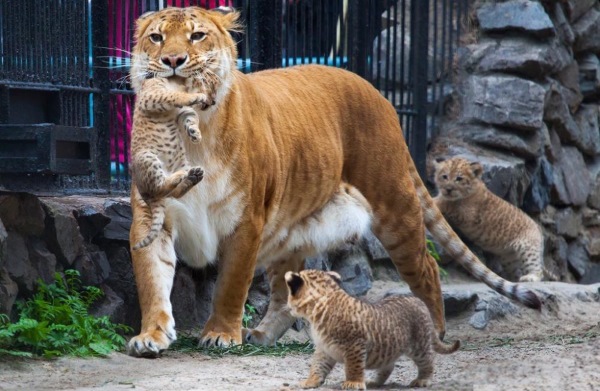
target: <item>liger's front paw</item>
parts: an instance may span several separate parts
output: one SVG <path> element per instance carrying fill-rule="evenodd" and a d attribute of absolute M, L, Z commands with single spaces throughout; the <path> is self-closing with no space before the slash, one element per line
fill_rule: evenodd
<path fill-rule="evenodd" d="M 232 333 L 220 332 L 216 332 L 211 331 L 203 333 L 200 339 L 199 345 L 206 347 L 219 347 L 223 348 L 242 344 L 241 333 L 235 335 Z"/>
<path fill-rule="evenodd" d="M 366 390 L 366 385 L 364 382 L 348 381 L 344 381 L 342 384 L 342 389 L 361 390 Z"/>
<path fill-rule="evenodd" d="M 176 340 L 176 331 L 173 329 L 166 333 L 159 329 L 150 332 L 144 332 L 132 338 L 127 345 L 127 353 L 132 356 L 137 357 L 150 357 L 148 358 L 158 357 L 162 351 L 168 348 L 170 344 Z"/>
<path fill-rule="evenodd" d="M 243 342 L 257 345 L 270 346 L 275 345 L 276 341 L 273 337 L 264 332 L 255 329 L 251 329 L 243 328 L 242 331 Z"/>
<path fill-rule="evenodd" d="M 422 387 L 428 387 L 429 381 L 426 379 L 418 379 L 418 378 L 414 380 L 409 384 L 409 387 L 413 388 Z"/>

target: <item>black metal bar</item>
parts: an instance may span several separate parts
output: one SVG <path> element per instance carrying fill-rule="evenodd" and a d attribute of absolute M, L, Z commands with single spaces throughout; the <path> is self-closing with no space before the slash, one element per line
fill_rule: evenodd
<path fill-rule="evenodd" d="M 281 58 L 282 54 L 281 45 L 281 33 L 282 31 L 280 19 L 281 17 L 282 5 L 280 0 L 273 0 L 267 5 L 267 1 L 253 1 L 249 3 L 249 24 L 248 28 L 251 41 L 250 50 L 252 64 L 250 70 L 255 71 L 272 68 L 277 68 L 281 66 Z"/>
<path fill-rule="evenodd" d="M 425 177 L 426 173 L 427 123 L 427 86 L 428 64 L 428 42 L 429 20 L 429 0 L 413 0 L 411 7 L 411 45 L 413 74 L 413 85 L 414 103 L 419 113 L 414 118 L 410 136 L 410 141 L 409 145 L 414 162 L 421 177 Z"/>
<path fill-rule="evenodd" d="M 110 110 L 110 78 L 108 69 L 101 67 L 95 67 L 93 74 L 93 79 L 94 87 L 99 89 L 101 93 L 95 93 L 93 101 L 94 107 L 94 127 L 97 131 L 97 143 L 96 150 L 97 156 L 96 163 L 96 178 L 98 187 L 108 189 L 110 185 Z M 108 6 L 106 1 L 92 1 L 92 25 L 93 47 L 92 49 L 95 66 L 99 58 L 107 53 L 104 48 L 108 48 Z"/>

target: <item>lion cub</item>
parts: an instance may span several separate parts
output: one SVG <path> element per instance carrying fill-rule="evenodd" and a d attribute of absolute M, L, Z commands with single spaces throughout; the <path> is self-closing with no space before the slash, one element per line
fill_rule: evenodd
<path fill-rule="evenodd" d="M 366 389 L 364 378 L 364 369 L 377 369 L 376 377 L 368 386 L 380 386 L 386 381 L 392 372 L 396 361 L 403 354 L 409 356 L 418 367 L 418 377 L 410 383 L 410 387 L 426 387 L 433 373 L 433 351 L 445 354 L 455 352 L 461 344 L 458 340 L 452 345 L 445 345 L 438 339 L 432 320 L 425 304 L 415 297 L 390 296 L 374 303 L 363 301 L 350 296 L 339 286 L 340 277 L 337 273 L 314 270 L 306 270 L 299 273 L 287 272 L 285 278 L 288 288 L 288 304 L 293 315 L 305 318 L 310 322 L 315 351 L 308 379 L 301 383 L 301 388 L 316 388 L 323 384 L 327 376 L 337 362 L 343 362 L 345 366 L 346 380 L 342 385 L 342 389 Z"/>
<path fill-rule="evenodd" d="M 196 93 L 189 93 L 188 90 L 194 90 L 194 79 L 188 79 L 185 86 L 172 83 L 166 79 L 157 77 L 144 80 L 138 94 L 133 119 L 131 150 L 132 157 L 131 164 L 133 180 L 142 198 L 150 208 L 151 216 L 151 226 L 147 236 L 132 248 L 136 250 L 147 246 L 155 239 L 162 228 L 165 216 L 164 211 L 166 197 L 180 198 L 204 178 L 202 167 L 191 167 L 188 162 L 181 132 L 184 130 L 192 143 L 198 143 L 201 139 L 198 114 L 192 106 L 200 105 L 201 109 L 205 109 L 214 103 L 214 94 Z"/>
<path fill-rule="evenodd" d="M 483 171 L 481 164 L 461 158 L 454 158 L 436 163 L 435 182 L 440 194 L 434 200 L 447 221 L 475 244 L 484 250 L 495 255 L 510 279 L 517 279 L 522 282 L 542 280 L 545 271 L 551 278 L 557 278 L 546 271 L 543 264 L 544 242 L 541 229 L 527 214 L 489 191 L 481 179 Z"/>

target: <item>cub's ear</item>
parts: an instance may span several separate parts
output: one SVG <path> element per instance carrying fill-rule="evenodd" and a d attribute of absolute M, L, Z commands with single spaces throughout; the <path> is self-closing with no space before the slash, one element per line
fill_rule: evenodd
<path fill-rule="evenodd" d="M 483 168 L 481 164 L 477 162 L 472 162 L 471 164 L 470 162 L 471 169 L 473 173 L 476 177 L 481 178 L 483 173 Z"/>
<path fill-rule="evenodd" d="M 339 285 L 341 284 L 342 280 L 341 281 L 341 276 L 336 272 L 332 271 L 328 271 L 330 272 L 325 273 L 332 277 L 333 280 Z"/>
<path fill-rule="evenodd" d="M 294 296 L 302 286 L 303 286 L 304 282 L 302 278 L 299 274 L 288 271 L 285 275 L 285 280 L 288 286 L 291 295 Z"/>
<path fill-rule="evenodd" d="M 433 166 L 436 172 L 438 170 L 441 165 L 440 163 L 444 162 L 446 159 L 442 157 L 438 157 L 433 160 Z"/>
<path fill-rule="evenodd" d="M 141 36 L 142 36 L 152 20 L 151 17 L 153 15 L 157 12 L 155 11 L 150 11 L 145 13 L 138 17 L 135 24 L 136 27 L 135 30 L 134 38 L 135 42 L 138 42 Z"/>

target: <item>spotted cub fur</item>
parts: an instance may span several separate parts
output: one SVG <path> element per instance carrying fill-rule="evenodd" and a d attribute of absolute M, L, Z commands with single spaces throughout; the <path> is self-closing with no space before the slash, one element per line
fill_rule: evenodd
<path fill-rule="evenodd" d="M 201 138 L 199 126 L 199 118 L 194 106 L 204 109 L 211 105 L 214 101 L 209 94 L 184 92 L 188 89 L 193 91 L 193 86 L 180 85 L 163 78 L 151 78 L 144 81 L 138 94 L 133 120 L 131 148 L 132 157 L 131 166 L 133 179 L 143 199 L 149 207 L 151 216 L 151 225 L 147 236 L 132 248 L 136 250 L 148 246 L 160 232 L 164 223 L 165 197 L 180 198 L 204 178 L 202 167 L 191 167 L 186 158 L 184 140 L 181 133 L 184 129 L 192 143 L 198 143 Z"/>
<path fill-rule="evenodd" d="M 418 377 L 410 383 L 410 387 L 426 387 L 433 373 L 433 364 L 434 352 L 448 354 L 456 351 L 460 345 L 458 340 L 452 345 L 445 345 L 439 340 L 427 308 L 422 301 L 414 297 L 389 296 L 374 304 L 354 298 L 339 287 L 340 277 L 337 273 L 312 270 L 306 270 L 299 273 L 287 272 L 285 278 L 288 289 L 288 303 L 293 315 L 303 317 L 310 322 L 315 351 L 308 379 L 301 383 L 301 388 L 316 388 L 323 384 L 327 376 L 338 361 L 345 364 L 346 379 L 342 385 L 342 389 L 366 389 L 364 369 L 377 369 L 376 376 L 368 386 L 380 386 L 387 380 L 394 368 L 395 363 L 403 353 L 413 360 L 418 368 Z"/>
<path fill-rule="evenodd" d="M 494 255 L 510 279 L 524 282 L 542 280 L 545 273 L 553 279 L 557 278 L 545 270 L 543 261 L 544 243 L 542 230 L 527 214 L 489 191 L 482 180 L 483 169 L 480 164 L 461 158 L 453 158 L 440 162 L 436 162 L 435 182 L 440 194 L 434 199 L 439 209 L 450 224 L 483 250 Z"/>

